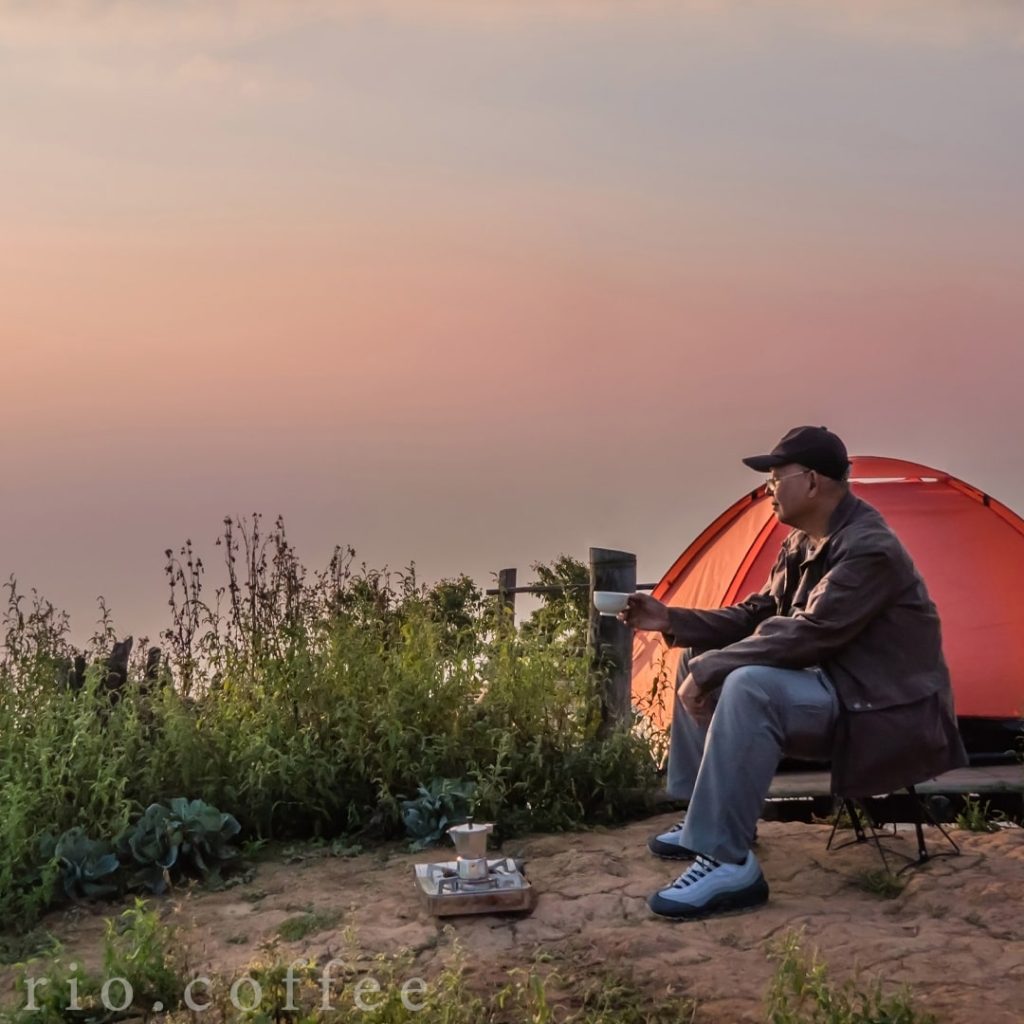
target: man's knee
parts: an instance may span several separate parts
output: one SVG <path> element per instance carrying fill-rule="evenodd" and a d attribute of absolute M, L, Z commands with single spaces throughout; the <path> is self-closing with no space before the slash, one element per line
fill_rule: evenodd
<path fill-rule="evenodd" d="M 754 700 L 761 702 L 770 698 L 773 691 L 773 674 L 775 670 L 771 666 L 747 665 L 733 670 L 726 676 L 722 688 L 721 701 Z"/>

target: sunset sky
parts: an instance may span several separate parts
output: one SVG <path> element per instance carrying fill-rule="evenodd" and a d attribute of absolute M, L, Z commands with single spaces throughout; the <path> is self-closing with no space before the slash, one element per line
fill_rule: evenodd
<path fill-rule="evenodd" d="M 90 632 L 99 593 L 111 604 L 120 633 L 154 633 L 164 624 L 163 550 L 191 539 L 212 564 L 222 516 L 282 512 L 305 564 L 318 568 L 341 542 L 373 566 L 416 564 L 427 581 L 466 572 L 488 586 L 490 573 L 605 545 L 637 552 L 640 576 L 653 582 L 711 518 L 758 480 L 738 459 L 769 447 L 794 423 L 827 424 L 858 454 L 890 454 L 945 468 L 1024 511 L 1024 5 L 995 1 L 703 2 L 194 0 L 0 0 L 0 351 L 3 355 L 0 569 L 70 611 L 78 640 Z"/>

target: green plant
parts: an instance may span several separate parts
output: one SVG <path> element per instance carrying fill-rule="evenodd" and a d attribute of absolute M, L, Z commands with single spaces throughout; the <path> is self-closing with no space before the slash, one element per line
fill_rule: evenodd
<path fill-rule="evenodd" d="M 100 983 L 98 976 L 90 973 L 74 958 L 69 958 L 58 944 L 51 948 L 44 961 L 33 959 L 18 965 L 20 972 L 15 984 L 19 1008 L 5 1015 L 10 1024 L 65 1024 L 74 1013 L 73 1003 L 81 1010 L 97 1012 L 101 1010 L 99 997 Z"/>
<path fill-rule="evenodd" d="M 885 899 L 895 899 L 902 893 L 906 885 L 906 879 L 902 876 L 894 874 L 887 870 L 881 869 L 864 870 L 853 877 L 853 883 L 856 887 L 867 893 Z"/>
<path fill-rule="evenodd" d="M 776 970 L 766 995 L 766 1010 L 770 1024 L 933 1024 L 935 1017 L 915 1008 L 912 995 L 908 989 L 903 988 L 890 995 L 885 994 L 878 980 L 860 984 L 856 978 L 839 984 L 831 979 L 828 967 L 816 950 L 807 955 L 802 949 L 802 934 L 789 932 L 769 948 L 769 957 L 777 962 Z"/>
<path fill-rule="evenodd" d="M 989 800 L 982 802 L 979 796 L 971 794 L 965 797 L 961 809 L 955 819 L 955 823 L 958 828 L 974 832 L 985 833 L 991 833 L 999 831 L 999 822 L 1007 820 L 1005 814 L 1001 811 L 991 812 Z"/>
<path fill-rule="evenodd" d="M 226 523 L 221 541 L 226 579 L 210 594 L 205 588 L 207 570 L 189 542 L 168 556 L 172 622 L 162 635 L 167 667 L 147 675 L 143 641 L 112 694 L 106 668 L 115 632 L 110 612 L 101 604 L 101 624 L 83 652 L 71 648 L 67 619 L 38 595 L 23 596 L 11 580 L 0 619 L 0 918 L 29 928 L 62 892 L 60 863 L 40 843 L 80 825 L 95 837 L 115 837 L 126 875 L 141 874 L 138 884 L 159 889 L 181 873 L 204 874 L 192 850 L 211 869 L 237 839 L 222 833 L 212 849 L 189 838 L 184 820 L 180 842 L 169 837 L 172 800 L 186 793 L 231 813 L 254 850 L 259 842 L 318 840 L 341 852 L 405 834 L 402 803 L 430 780 L 457 779 L 472 789 L 475 816 L 494 822 L 502 838 L 528 829 L 557 830 L 620 821 L 644 805 L 643 794 L 656 786 L 655 757 L 664 736 L 625 727 L 604 737 L 593 667 L 581 644 L 585 588 L 565 589 L 563 607 L 540 628 L 516 630 L 464 577 L 424 587 L 412 567 L 398 574 L 355 566 L 352 549 L 339 548 L 323 571 L 303 569 L 279 521 L 269 531 L 256 519 Z M 551 571 L 566 584 L 578 581 L 578 567 L 566 564 Z M 117 874 L 91 880 L 104 885 Z"/>
<path fill-rule="evenodd" d="M 516 1021 L 568 1021 L 574 1024 L 692 1024 L 696 1017 L 698 1006 L 696 1000 L 675 992 L 671 998 L 653 997 L 639 988 L 628 970 L 606 966 L 599 967 L 573 965 L 569 968 L 541 972 L 537 964 L 531 969 L 517 969 L 511 972 L 509 983 L 498 993 L 492 1004 L 508 1014 Z"/>
<path fill-rule="evenodd" d="M 48 952 L 53 953 L 59 948 L 59 944 L 52 934 L 42 929 L 37 928 L 18 935 L 6 935 L 0 936 L 0 965 L 6 965 L 15 964 Z"/>
<path fill-rule="evenodd" d="M 126 982 L 119 991 L 108 992 L 108 998 L 120 1000 L 130 992 L 132 1013 L 151 1011 L 158 1002 L 165 1011 L 178 1008 L 187 978 L 187 968 L 176 929 L 163 924 L 156 913 L 139 899 L 135 903 L 118 917 L 105 922 L 102 971 L 94 974 L 70 957 L 57 945 L 51 949 L 45 959 L 28 961 L 22 965 L 16 984 L 21 1008 L 8 1017 L 12 1024 L 64 1024 L 68 1022 L 113 1019 L 102 1003 L 103 985 L 109 979 L 119 978 Z"/>
<path fill-rule="evenodd" d="M 175 798 L 167 806 L 152 803 L 139 819 L 117 838 L 117 849 L 122 858 L 136 867 L 131 884 L 145 887 L 155 894 L 163 893 L 172 880 L 172 870 L 179 874 L 190 871 L 201 876 L 216 875 L 221 862 L 232 860 L 240 854 L 229 842 L 240 831 L 240 825 L 234 817 L 198 800 Z"/>
<path fill-rule="evenodd" d="M 457 941 L 449 958 L 439 970 L 426 971 L 411 951 L 366 958 L 353 949 L 329 961 L 299 960 L 281 952 L 277 938 L 263 945 L 258 956 L 241 973 L 226 977 L 211 974 L 193 995 L 207 1005 L 200 1016 L 211 1024 L 299 1021 L 303 1024 L 488 1024 L 555 1024 L 685 1024 L 693 1020 L 697 1005 L 687 997 L 655 998 L 642 992 L 627 974 L 581 964 L 563 972 L 549 969 L 541 956 L 531 969 L 515 969 L 500 988 L 476 980 Z M 21 1008 L 9 1016 L 10 1024 L 63 1024 L 136 1018 L 149 1019 L 164 1011 L 170 1020 L 179 1020 L 186 986 L 193 976 L 185 959 L 176 954 L 181 945 L 174 929 L 162 923 L 154 912 L 138 901 L 133 908 L 106 923 L 102 972 L 87 972 L 57 949 L 50 960 L 25 964 L 18 982 Z M 101 1005 L 102 981 L 122 977 L 131 987 L 131 1005 L 126 1011 L 108 1011 Z M 236 990 L 235 1000 L 253 1008 L 241 1011 L 232 1003 L 231 986 L 244 976 L 253 983 Z M 28 985 L 35 978 L 33 1008 L 29 1008 Z M 120 1001 L 124 994 L 117 985 L 107 996 Z M 72 1006 L 72 980 L 78 1000 Z M 244 935 L 228 941 L 245 942 Z"/>
<path fill-rule="evenodd" d="M 53 855 L 60 865 L 64 891 L 69 898 L 107 896 L 116 892 L 118 887 L 113 878 L 119 867 L 119 861 L 111 843 L 107 841 L 90 839 L 80 826 L 67 831 L 55 842 Z"/>
<path fill-rule="evenodd" d="M 240 824 L 233 815 L 223 812 L 201 800 L 189 800 L 185 798 L 174 798 L 168 803 L 171 813 L 181 832 L 181 857 L 202 875 L 216 873 L 222 864 L 234 860 L 240 856 L 240 851 L 230 843 L 241 830 Z"/>
<path fill-rule="evenodd" d="M 426 786 L 419 785 L 417 798 L 402 801 L 402 818 L 408 837 L 412 839 L 410 850 L 417 851 L 441 841 L 450 826 L 465 822 L 472 812 L 476 785 L 454 779 L 434 779 Z"/>
<path fill-rule="evenodd" d="M 278 926 L 277 933 L 285 942 L 296 942 L 308 935 L 333 928 L 341 918 L 340 912 L 330 911 L 328 912 L 307 912 L 287 919 Z"/>
<path fill-rule="evenodd" d="M 241 854 L 245 859 L 250 860 L 257 859 L 268 852 L 266 849 L 268 843 L 266 839 L 258 838 L 245 839 L 241 844 Z"/>
<path fill-rule="evenodd" d="M 812 814 L 811 821 L 817 824 L 827 824 L 834 827 L 837 830 L 853 830 L 854 824 L 847 802 L 844 801 L 834 808 L 832 814 L 824 816 L 820 816 Z"/>
<path fill-rule="evenodd" d="M 127 829 L 117 839 L 118 854 L 128 862 L 137 866 L 131 879 L 132 885 L 148 888 L 154 894 L 162 894 L 171 883 L 170 870 L 176 864 L 180 849 L 180 835 L 175 834 L 170 813 L 167 808 L 159 804 L 153 804 L 148 807 L 139 820 Z"/>
<path fill-rule="evenodd" d="M 578 559 L 563 554 L 550 563 L 533 563 L 531 567 L 536 575 L 538 585 L 548 589 L 540 595 L 540 605 L 522 625 L 522 634 L 529 639 L 536 639 L 576 656 L 584 656 L 587 650 L 589 623 L 589 567 Z"/>
<path fill-rule="evenodd" d="M 358 843 L 350 843 L 343 840 L 335 840 L 327 847 L 327 856 L 346 859 L 358 856 L 364 852 L 363 846 Z"/>
<path fill-rule="evenodd" d="M 130 980 L 135 996 L 133 1005 L 148 1010 L 159 1002 L 166 1011 L 177 1007 L 181 999 L 187 964 L 181 949 L 177 930 L 161 921 L 159 914 L 137 897 L 132 905 L 116 918 L 106 920 L 103 961 L 105 978 L 122 977 Z"/>
<path fill-rule="evenodd" d="M 424 977 L 409 951 L 393 956 L 381 955 L 368 960 L 356 956 L 335 962 L 328 989 L 322 988 L 323 970 L 316 962 L 292 964 L 292 1009 L 288 1009 L 288 959 L 282 959 L 274 943 L 265 948 L 263 957 L 249 966 L 248 973 L 259 985 L 264 997 L 258 1012 L 262 1021 L 294 1018 L 314 1024 L 329 1021 L 339 1024 L 516 1024 L 553 1024 L 558 1021 L 574 1024 L 683 1024 L 694 1019 L 696 1004 L 685 997 L 656 1001 L 644 996 L 629 978 L 594 969 L 563 974 L 540 968 L 512 970 L 506 985 L 481 991 L 474 987 L 461 950 L 457 945 L 452 959 L 439 971 Z M 423 981 L 409 999 L 406 983 L 415 977 Z M 356 995 L 362 985 L 363 991 L 361 1006 Z"/>

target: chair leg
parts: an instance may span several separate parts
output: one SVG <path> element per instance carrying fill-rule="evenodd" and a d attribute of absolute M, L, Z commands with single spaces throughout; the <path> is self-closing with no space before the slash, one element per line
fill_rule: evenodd
<path fill-rule="evenodd" d="M 851 820 L 857 842 L 863 842 L 867 839 L 858 809 L 855 803 L 851 800 L 845 800 L 844 803 L 847 813 Z M 868 820 L 870 826 L 870 818 Z"/>
<path fill-rule="evenodd" d="M 864 816 L 871 833 L 870 838 L 874 845 L 882 861 L 884 871 L 888 874 L 892 874 L 885 848 L 881 844 L 879 833 L 875 821 L 866 806 L 864 808 Z M 861 829 L 862 841 L 867 838 L 866 834 Z"/>
<path fill-rule="evenodd" d="M 869 841 L 873 842 L 887 872 L 891 873 L 885 851 L 880 842 L 878 832 L 867 808 L 863 808 L 863 821 L 861 816 L 862 811 L 852 799 L 844 798 L 841 805 L 837 811 L 826 849 L 842 849 L 850 845 L 862 843 Z M 834 839 L 839 826 L 839 822 L 843 811 L 848 815 L 854 834 L 854 838 L 838 845 L 833 847 Z M 864 825 L 865 821 L 871 834 L 869 838 Z"/>
<path fill-rule="evenodd" d="M 853 800 L 845 797 L 837 811 L 826 849 L 841 849 L 855 843 L 872 842 L 879 854 L 886 872 L 893 875 L 887 852 L 905 859 L 909 862 L 897 871 L 897 875 L 937 857 L 960 855 L 960 849 L 949 833 L 932 813 L 913 786 L 907 788 L 913 808 L 915 833 L 917 841 L 917 857 L 895 850 L 886 851 L 880 840 L 880 835 L 872 816 L 867 807 L 859 808 Z M 937 828 L 952 848 L 952 852 L 931 853 L 928 849 L 923 830 L 923 826 L 926 822 Z M 844 810 L 848 814 L 856 837 L 833 847 L 841 815 Z M 864 826 L 865 821 L 870 832 L 870 837 Z M 893 835 L 897 835 L 895 825 Z M 862 822 L 861 813 L 865 816 Z"/>
<path fill-rule="evenodd" d="M 961 851 L 958 845 L 943 825 L 937 819 L 917 792 L 915 786 L 908 786 L 907 790 L 914 810 L 914 820 L 915 830 L 918 846 L 918 854 L 916 860 L 912 860 L 901 869 L 900 873 L 909 869 L 920 865 L 936 857 L 961 855 Z M 923 826 L 926 821 L 939 830 L 947 842 L 952 848 L 952 852 L 930 853 L 926 843 L 923 831 Z"/>
<path fill-rule="evenodd" d="M 855 839 L 842 843 L 834 848 L 840 849 L 855 842 L 864 842 L 866 837 L 856 808 L 851 799 L 844 799 L 836 806 L 831 833 L 826 845 L 826 850 L 831 850 L 838 830 L 842 814 L 845 811 L 851 822 L 851 826 L 855 833 Z"/>

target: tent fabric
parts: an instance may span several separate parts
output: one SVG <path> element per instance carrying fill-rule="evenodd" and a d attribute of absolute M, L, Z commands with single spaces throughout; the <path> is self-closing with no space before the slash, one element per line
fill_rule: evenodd
<path fill-rule="evenodd" d="M 854 492 L 879 510 L 906 546 L 938 607 L 958 716 L 1013 720 L 1024 716 L 1024 521 L 1011 510 L 974 487 L 940 470 L 897 459 L 861 455 L 852 459 L 851 482 Z M 684 550 L 652 593 L 670 606 L 708 608 L 727 606 L 762 588 L 789 528 L 776 521 L 763 485 L 736 501 Z M 633 702 L 661 726 L 668 722 L 666 684 L 674 680 L 678 653 L 667 649 L 660 635 L 637 631 L 634 641 Z"/>

